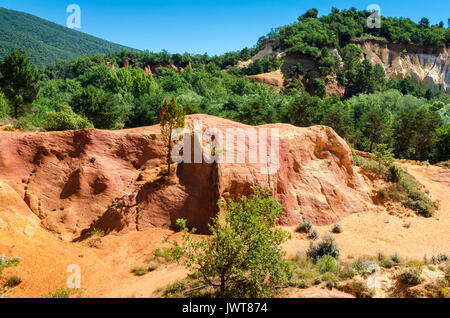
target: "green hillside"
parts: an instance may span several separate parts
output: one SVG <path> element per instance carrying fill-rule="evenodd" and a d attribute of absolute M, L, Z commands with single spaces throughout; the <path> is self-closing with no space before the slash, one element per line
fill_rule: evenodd
<path fill-rule="evenodd" d="M 32 63 L 38 65 L 41 63 L 47 65 L 59 59 L 72 59 L 83 55 L 95 53 L 109 53 L 129 48 L 97 38 L 65 27 L 26 13 L 0 8 L 0 59 L 14 49 L 19 49 L 26 53 Z"/>

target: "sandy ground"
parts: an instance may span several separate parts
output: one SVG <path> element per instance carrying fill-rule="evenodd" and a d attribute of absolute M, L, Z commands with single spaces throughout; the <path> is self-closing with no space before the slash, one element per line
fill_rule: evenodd
<path fill-rule="evenodd" d="M 30 235 L 20 235 L 16 233 L 0 232 L 0 253 L 9 256 L 18 255 L 21 259 L 21 264 L 17 267 L 4 270 L 3 277 L 13 274 L 19 274 L 24 282 L 13 291 L 10 297 L 40 297 L 44 294 L 65 287 L 67 277 L 71 274 L 66 272 L 68 265 L 75 264 L 81 267 L 81 286 L 86 289 L 85 295 L 92 297 L 154 297 L 157 289 L 184 277 L 187 273 L 185 269 L 174 264 L 163 265 L 155 271 L 139 278 L 129 272 L 132 268 L 143 265 L 145 260 L 156 248 L 164 246 L 163 240 L 168 237 L 172 240 L 180 238 L 180 234 L 175 234 L 169 230 L 153 229 L 141 232 L 133 232 L 120 236 L 110 236 L 103 238 L 100 248 L 90 248 L 86 243 L 69 243 L 61 241 L 51 234 L 41 229 L 37 229 Z M 434 217 L 427 219 L 418 216 L 402 217 L 391 215 L 382 207 L 373 206 L 366 212 L 349 216 L 341 222 L 344 231 L 336 236 L 343 258 L 352 258 L 364 255 L 375 256 L 379 251 L 388 255 L 398 252 L 401 257 L 422 260 L 423 256 L 441 253 L 450 254 L 450 170 L 436 167 L 428 168 L 406 164 L 400 165 L 414 176 L 428 189 L 433 200 L 440 200 L 440 206 Z M 293 227 L 285 228 L 292 232 L 293 238 L 284 245 L 289 258 L 295 256 L 297 252 L 305 252 L 310 244 L 304 235 L 295 233 Z M 316 227 L 321 236 L 330 230 L 331 226 Z"/>
<path fill-rule="evenodd" d="M 402 168 L 411 174 L 428 190 L 433 201 L 439 201 L 439 208 L 432 218 L 425 218 L 414 215 L 410 217 L 401 217 L 389 214 L 384 208 L 375 205 L 367 212 L 349 216 L 340 222 L 344 231 L 336 236 L 343 257 L 347 259 L 364 255 L 375 256 L 379 251 L 388 255 L 398 252 L 400 256 L 412 259 L 422 260 L 425 254 L 429 257 L 441 253 L 450 254 L 450 170 L 432 166 L 428 168 L 409 164 L 399 164 Z M 295 233 L 293 228 L 288 228 L 293 234 L 293 239 L 286 244 L 286 249 L 290 257 L 295 256 L 297 251 L 306 252 L 310 242 L 304 240 L 304 235 Z M 317 227 L 318 232 L 322 235 L 331 230 L 332 226 Z"/>

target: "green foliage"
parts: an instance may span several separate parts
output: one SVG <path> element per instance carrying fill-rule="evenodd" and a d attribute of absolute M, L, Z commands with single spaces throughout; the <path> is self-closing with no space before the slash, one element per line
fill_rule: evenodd
<path fill-rule="evenodd" d="M 16 257 L 11 258 L 7 258 L 3 255 L 0 255 L 0 274 L 1 274 L 4 268 L 18 266 L 20 262 L 20 259 Z"/>
<path fill-rule="evenodd" d="M 73 112 L 69 105 L 65 104 L 60 104 L 60 111 L 51 111 L 47 113 L 47 118 L 43 124 L 44 129 L 51 131 L 74 130 L 82 129 L 87 128 L 93 128 L 93 125 L 86 119 Z"/>
<path fill-rule="evenodd" d="M 392 182 L 397 183 L 400 181 L 402 174 L 401 170 L 396 165 L 392 164 L 389 167 L 389 175 L 388 180 Z"/>
<path fill-rule="evenodd" d="M 323 256 L 328 255 L 338 260 L 340 254 L 340 250 L 333 236 L 328 232 L 321 241 L 312 243 L 311 244 L 307 252 L 307 256 L 315 262 L 318 262 Z"/>
<path fill-rule="evenodd" d="M 76 289 L 64 288 L 65 289 L 60 289 L 53 292 L 51 292 L 42 296 L 44 298 L 53 298 L 57 299 L 68 298 L 83 298 L 84 296 L 84 290 L 80 289 Z"/>
<path fill-rule="evenodd" d="M 321 273 L 328 273 L 326 272 L 333 273 L 338 273 L 339 269 L 335 258 L 328 254 L 323 256 L 322 257 L 316 264 L 317 269 L 318 268 Z"/>
<path fill-rule="evenodd" d="M 129 107 L 124 99 L 119 95 L 113 95 L 112 93 L 103 91 L 103 90 L 90 85 L 73 95 L 71 99 L 70 104 L 75 112 L 80 115 L 87 118 L 91 122 L 93 123 L 96 128 L 107 129 L 113 129 L 122 127 L 128 115 Z"/>
<path fill-rule="evenodd" d="M 278 289 L 289 281 L 291 273 L 289 263 L 283 259 L 284 253 L 281 248 L 281 244 L 287 240 L 289 234 L 275 227 L 276 218 L 283 212 L 282 206 L 272 196 L 272 191 L 268 189 L 254 188 L 254 194 L 250 199 L 243 196 L 239 202 L 228 201 L 220 203 L 226 212 L 223 216 L 216 217 L 210 227 L 211 236 L 201 240 L 193 239 L 187 228 L 185 219 L 177 221 L 184 232 L 182 246 L 175 242 L 174 254 L 178 260 L 193 271 L 200 279 L 206 285 L 219 290 L 219 296 L 248 297 L 270 297 L 277 293 Z"/>
<path fill-rule="evenodd" d="M 148 268 L 142 267 L 135 267 L 137 268 L 133 268 L 131 272 L 137 276 L 143 276 L 149 272 Z"/>
<path fill-rule="evenodd" d="M 0 92 L 0 119 L 7 117 L 9 112 L 8 105 L 8 103 L 6 99 L 3 94 L 3 93 Z"/>
<path fill-rule="evenodd" d="M 272 57 L 268 58 L 258 59 L 254 61 L 249 65 L 241 70 L 242 75 L 254 75 L 266 73 L 276 70 L 281 66 L 282 62 L 282 61 L 278 60 L 277 57 Z"/>
<path fill-rule="evenodd" d="M 167 158 L 168 170 L 169 176 L 171 173 L 171 157 L 173 146 L 173 133 L 179 128 L 184 128 L 185 124 L 185 116 L 184 112 L 182 108 L 177 101 L 175 96 L 172 96 L 170 102 L 165 101 L 160 113 L 160 121 L 161 133 L 163 137 L 165 145 L 167 149 Z"/>
<path fill-rule="evenodd" d="M 40 76 L 36 69 L 30 65 L 26 55 L 16 50 L 14 50 L 0 62 L 0 72 L 2 76 L 0 79 L 0 89 L 12 107 L 12 116 L 17 119 L 19 115 L 23 115 L 36 98 L 39 91 L 39 85 L 38 81 Z"/>
<path fill-rule="evenodd" d="M 416 267 L 411 267 L 409 268 L 403 269 L 402 271 L 398 273 L 396 277 L 398 282 L 408 285 L 414 286 L 420 284 L 423 280 L 421 276 L 421 274 L 422 274 L 420 269 Z"/>

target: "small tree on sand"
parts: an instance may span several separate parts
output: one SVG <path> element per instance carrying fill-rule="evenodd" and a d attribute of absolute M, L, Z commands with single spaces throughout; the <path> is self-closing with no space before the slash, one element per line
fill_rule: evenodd
<path fill-rule="evenodd" d="M 182 243 L 174 242 L 173 255 L 178 262 L 184 265 L 193 272 L 194 277 L 198 277 L 205 285 L 217 290 L 220 297 L 271 297 L 283 286 L 288 282 L 292 274 L 289 263 L 283 258 L 284 254 L 280 245 L 288 239 L 289 234 L 283 230 L 274 228 L 277 217 L 283 212 L 282 206 L 273 198 L 271 189 L 254 188 L 255 194 L 249 199 L 243 196 L 239 203 L 231 200 L 224 202 L 219 202 L 225 211 L 224 215 L 216 217 L 210 226 L 211 235 L 204 239 L 196 239 L 191 235 L 195 230 L 189 231 L 186 226 L 186 220 L 178 220 L 178 224 L 184 232 Z"/>
<path fill-rule="evenodd" d="M 178 103 L 175 97 L 173 96 L 168 104 L 166 99 L 162 108 L 159 116 L 159 120 L 161 129 L 161 133 L 163 137 L 164 142 L 167 149 L 167 156 L 168 174 L 171 175 L 171 153 L 173 148 L 172 133 L 178 128 L 183 128 L 185 125 L 185 115 L 182 107 Z"/>

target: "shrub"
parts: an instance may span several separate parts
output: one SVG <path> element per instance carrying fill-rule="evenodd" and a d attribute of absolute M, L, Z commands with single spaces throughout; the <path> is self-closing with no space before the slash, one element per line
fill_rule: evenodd
<path fill-rule="evenodd" d="M 353 269 L 354 269 L 356 273 L 363 276 L 372 274 L 377 268 L 378 266 L 375 261 L 368 259 L 363 258 L 359 258 L 352 264 L 351 265 Z"/>
<path fill-rule="evenodd" d="M 339 257 L 340 251 L 335 239 L 332 235 L 328 233 L 320 242 L 315 243 L 311 243 L 311 244 L 307 252 L 307 256 L 315 262 L 318 262 L 323 256 L 328 255 L 336 259 L 340 258 Z"/>
<path fill-rule="evenodd" d="M 327 254 L 328 255 L 324 255 L 316 264 L 317 269 L 318 268 L 321 273 L 328 273 L 326 272 L 334 273 L 338 273 L 339 269 L 336 260 L 332 256 Z"/>
<path fill-rule="evenodd" d="M 313 228 L 310 232 L 309 237 L 308 235 L 308 239 L 313 241 L 317 240 L 318 236 L 318 232 L 314 229 Z"/>
<path fill-rule="evenodd" d="M 381 260 L 380 261 L 380 265 L 385 268 L 389 268 L 388 269 L 393 267 L 394 266 L 395 266 L 394 260 L 393 262 L 391 259 L 383 259 Z"/>
<path fill-rule="evenodd" d="M 401 262 L 400 255 L 399 257 L 398 253 L 394 253 L 391 257 L 391 259 L 394 263 L 399 264 Z"/>
<path fill-rule="evenodd" d="M 135 274 L 137 276 L 143 276 L 145 275 L 150 271 L 146 268 L 142 267 L 138 267 L 133 269 L 132 270 L 131 272 Z"/>
<path fill-rule="evenodd" d="M 448 255 L 444 254 L 439 254 L 437 258 L 437 259 L 439 263 L 446 262 L 448 259 Z"/>
<path fill-rule="evenodd" d="M 343 230 L 340 224 L 335 224 L 332 229 L 332 231 L 335 235 L 336 234 L 342 233 Z"/>
<path fill-rule="evenodd" d="M 298 226 L 296 230 L 297 232 L 304 233 L 310 233 L 313 227 L 312 222 L 308 219 L 304 219 L 303 223 Z"/>
<path fill-rule="evenodd" d="M 82 298 L 85 290 L 77 289 L 63 288 L 65 289 L 60 289 L 54 292 L 51 292 L 42 296 L 44 298 Z"/>
<path fill-rule="evenodd" d="M 11 258 L 7 258 L 3 255 L 1 255 L 0 258 L 0 274 L 1 274 L 3 269 L 6 268 L 16 266 L 18 266 L 20 262 L 20 259 L 16 257 Z"/>
<path fill-rule="evenodd" d="M 205 285 L 218 290 L 218 296 L 234 295 L 232 297 L 269 297 L 275 295 L 281 287 L 288 283 L 292 275 L 290 264 L 285 258 L 280 245 L 288 239 L 289 234 L 281 229 L 275 228 L 277 217 L 283 213 L 283 209 L 279 202 L 273 198 L 272 190 L 255 187 L 253 196 L 249 199 L 244 195 L 238 203 L 231 200 L 219 203 L 227 213 L 217 216 L 210 227 L 211 236 L 200 240 L 193 238 L 192 232 L 187 229 L 186 220 L 178 220 L 177 223 L 184 232 L 182 243 L 173 242 L 174 247 L 173 254 L 176 260 L 195 273 L 201 273 L 200 279 Z"/>
<path fill-rule="evenodd" d="M 339 290 L 353 295 L 358 298 L 372 298 L 375 294 L 373 289 L 368 288 L 367 284 L 365 282 L 361 281 L 357 281 L 355 280 L 339 286 L 338 287 Z"/>
<path fill-rule="evenodd" d="M 399 182 L 401 178 L 402 174 L 401 170 L 395 164 L 391 164 L 389 167 L 389 173 L 388 180 L 395 183 Z"/>
<path fill-rule="evenodd" d="M 420 284 L 422 281 L 421 274 L 421 270 L 415 267 L 410 267 L 412 268 L 407 268 L 401 271 L 397 276 L 397 280 L 402 283 L 408 285 L 414 286 Z"/>
<path fill-rule="evenodd" d="M 11 275 L 7 280 L 5 284 L 5 287 L 13 288 L 19 285 L 22 281 L 22 280 L 19 276 L 15 275 Z"/>
<path fill-rule="evenodd" d="M 89 128 L 93 128 L 93 125 L 88 120 L 73 112 L 72 108 L 66 104 L 62 104 L 59 111 L 52 111 L 47 113 L 47 117 L 43 124 L 44 129 L 48 131 L 78 130 L 79 129 Z"/>
<path fill-rule="evenodd" d="M 169 262 L 172 258 L 172 253 L 171 249 L 167 248 L 157 248 L 153 253 L 154 257 L 159 258 L 157 259 L 162 259 L 166 262 Z"/>

